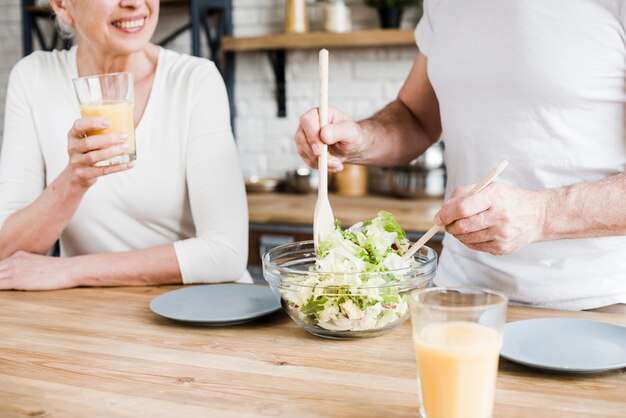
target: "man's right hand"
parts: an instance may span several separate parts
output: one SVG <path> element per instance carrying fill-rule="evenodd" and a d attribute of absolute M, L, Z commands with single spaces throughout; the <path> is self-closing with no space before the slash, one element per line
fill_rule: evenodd
<path fill-rule="evenodd" d="M 317 168 L 318 160 L 323 144 L 327 144 L 329 148 L 328 168 L 332 172 L 342 171 L 344 162 L 358 162 L 358 158 L 367 147 L 365 138 L 361 127 L 352 119 L 339 109 L 329 106 L 328 113 L 329 124 L 320 130 L 319 113 L 318 108 L 311 109 L 300 116 L 298 129 L 295 135 L 295 140 L 298 153 L 305 162 L 312 168 Z"/>

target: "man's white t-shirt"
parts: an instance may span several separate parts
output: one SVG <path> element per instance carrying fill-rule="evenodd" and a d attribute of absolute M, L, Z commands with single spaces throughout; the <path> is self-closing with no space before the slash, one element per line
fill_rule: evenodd
<path fill-rule="evenodd" d="M 414 34 L 420 51 L 428 57 L 428 75 L 439 100 L 448 177 L 447 196 L 456 188 L 477 181 L 502 160 L 507 159 L 511 163 L 497 181 L 533 190 L 558 187 L 601 179 L 623 172 L 626 164 L 626 2 L 618 0 L 481 0 L 469 1 L 447 0 L 425 0 L 423 16 Z M 626 236 L 552 241 L 533 243 L 510 255 L 497 256 L 469 249 L 447 233 L 435 283 L 445 286 L 480 286 L 504 291 L 514 303 L 565 309 L 588 309 L 618 303 L 626 303 Z M 588 201 L 589 205 L 600 205 L 604 202 Z"/>
<path fill-rule="evenodd" d="M 161 48 L 151 92 L 144 114 L 136 129 L 136 166 L 127 171 L 101 177 L 86 193 L 60 238 L 62 256 L 129 251 L 173 243 L 184 283 L 228 281 L 249 277 L 246 272 L 248 227 L 247 202 L 235 144 L 232 136 L 227 95 L 220 75 L 212 62 Z M 3 145 L 0 163 L 0 227 L 9 215 L 33 202 L 68 164 L 67 135 L 75 120 L 81 116 L 71 80 L 78 76 L 75 47 L 68 51 L 36 52 L 21 60 L 12 71 L 8 91 Z"/>

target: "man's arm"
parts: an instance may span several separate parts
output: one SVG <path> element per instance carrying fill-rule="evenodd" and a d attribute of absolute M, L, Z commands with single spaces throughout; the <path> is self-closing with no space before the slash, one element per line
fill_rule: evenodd
<path fill-rule="evenodd" d="M 317 167 L 317 159 L 323 143 L 329 144 L 330 149 L 329 168 L 333 171 L 340 171 L 343 163 L 385 166 L 393 166 L 407 163 L 423 152 L 431 145 L 438 140 L 441 133 L 441 126 L 438 101 L 427 74 L 427 57 L 418 52 L 410 72 L 396 99 L 371 117 L 358 123 L 336 108 L 329 109 L 329 124 L 320 131 L 318 109 L 311 109 L 300 117 L 300 125 L 296 134 L 296 142 L 300 156 L 312 167 Z"/>
<path fill-rule="evenodd" d="M 585 183 L 581 183 L 559 188 L 546 190 L 546 217 L 541 236 L 542 240 L 566 239 L 626 235 L 626 173 L 621 173 L 601 180 Z"/>
<path fill-rule="evenodd" d="M 424 152 L 431 145 L 439 139 L 442 130 L 441 126 L 438 101 L 427 74 L 427 57 L 422 54 L 418 53 L 410 72 L 396 99 L 370 118 L 360 121 L 359 124 L 372 145 L 372 155 L 371 160 L 365 160 L 360 163 L 381 166 L 392 166 L 405 164 Z"/>

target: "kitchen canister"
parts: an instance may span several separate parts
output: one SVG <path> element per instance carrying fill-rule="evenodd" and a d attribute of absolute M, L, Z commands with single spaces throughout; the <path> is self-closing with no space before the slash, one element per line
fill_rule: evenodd
<path fill-rule="evenodd" d="M 344 33 L 352 31 L 351 13 L 349 8 L 343 0 L 332 0 L 324 5 L 323 12 L 324 30 L 328 32 L 339 33 Z"/>
<path fill-rule="evenodd" d="M 367 179 L 368 175 L 366 167 L 364 166 L 348 164 L 343 164 L 343 170 L 335 174 L 335 185 L 337 194 L 345 196 L 363 196 L 367 194 Z"/>
<path fill-rule="evenodd" d="M 285 31 L 288 33 L 303 33 L 308 32 L 309 26 L 306 8 L 306 0 L 287 0 L 286 7 L 286 14 Z"/>

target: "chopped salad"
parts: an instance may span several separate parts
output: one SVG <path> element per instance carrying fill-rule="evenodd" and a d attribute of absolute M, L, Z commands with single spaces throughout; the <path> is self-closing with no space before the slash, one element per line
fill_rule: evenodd
<path fill-rule="evenodd" d="M 400 280 L 393 271 L 406 268 L 416 267 L 417 263 L 413 258 L 404 261 L 401 256 L 411 247 L 405 232 L 390 213 L 381 211 L 376 218 L 342 230 L 339 225 L 321 241 L 317 249 L 316 262 L 309 270 L 317 274 L 309 274 L 305 279 L 283 289 L 283 296 L 289 308 L 302 320 L 325 329 L 335 331 L 362 331 L 382 328 L 404 317 L 408 308 L 407 303 L 399 291 L 402 287 L 392 285 Z"/>

